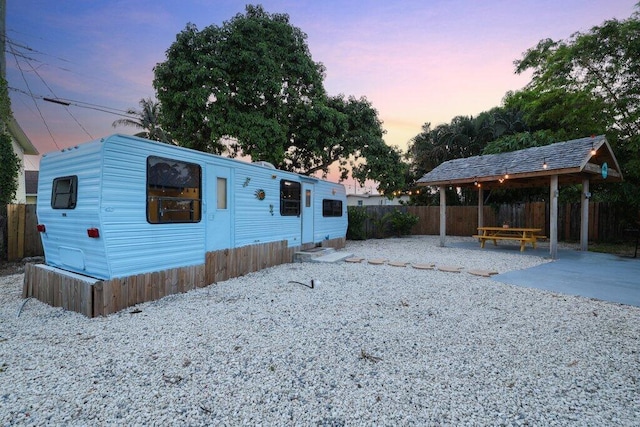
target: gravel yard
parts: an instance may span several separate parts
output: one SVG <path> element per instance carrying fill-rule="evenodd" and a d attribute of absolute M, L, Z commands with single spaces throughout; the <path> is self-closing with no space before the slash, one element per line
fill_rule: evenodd
<path fill-rule="evenodd" d="M 270 425 L 576 425 L 631 426 L 640 424 L 640 308 L 513 286 L 467 273 L 471 269 L 506 271 L 531 267 L 549 260 L 523 254 L 438 247 L 437 236 L 416 236 L 407 238 L 348 242 L 345 250 L 359 257 L 464 267 L 461 273 L 362 263 L 303 263 L 283 265 L 186 293 L 139 305 L 111 316 L 92 319 L 29 299 L 21 310 L 22 273 L 0 277 L 0 425 Z"/>

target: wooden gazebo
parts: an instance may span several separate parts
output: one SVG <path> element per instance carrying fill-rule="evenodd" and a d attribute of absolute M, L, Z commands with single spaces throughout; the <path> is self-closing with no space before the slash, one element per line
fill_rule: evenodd
<path fill-rule="evenodd" d="M 590 197 L 589 186 L 590 182 L 622 182 L 622 175 L 616 158 L 605 136 L 600 135 L 551 144 L 546 146 L 536 147 L 506 153 L 477 156 L 452 160 L 442 163 L 417 181 L 418 186 L 427 186 L 438 187 L 440 192 L 440 245 L 445 246 L 446 230 L 446 208 L 445 187 L 477 187 L 479 192 L 478 227 L 482 227 L 483 196 L 482 192 L 486 189 L 499 188 L 525 188 L 549 186 L 550 196 L 550 222 L 549 226 L 550 256 L 555 259 L 557 254 L 558 189 L 560 185 L 582 184 L 581 211 L 581 250 L 588 250 L 588 202 Z"/>

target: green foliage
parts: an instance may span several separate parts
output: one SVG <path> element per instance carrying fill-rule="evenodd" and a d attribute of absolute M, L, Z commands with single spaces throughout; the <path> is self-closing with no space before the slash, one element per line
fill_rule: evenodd
<path fill-rule="evenodd" d="M 640 207 L 640 180 L 637 167 L 640 157 L 640 74 L 640 13 L 636 12 L 626 20 L 609 20 L 585 33 L 577 32 L 566 40 L 554 41 L 546 38 L 524 53 L 523 58 L 515 63 L 517 73 L 532 71 L 532 81 L 521 91 L 507 96 L 506 105 L 523 109 L 527 121 L 534 130 L 550 130 L 561 140 L 605 133 L 620 163 L 625 183 L 595 189 L 594 193 L 606 194 L 609 200 L 623 201 L 636 208 Z"/>
<path fill-rule="evenodd" d="M 328 97 L 323 86 L 324 66 L 312 60 L 306 41 L 306 34 L 290 24 L 288 14 L 268 14 L 261 6 L 247 5 L 245 14 L 238 14 L 220 26 L 212 25 L 200 31 L 192 24 L 187 25 L 167 51 L 167 60 L 155 67 L 154 86 L 162 106 L 162 125 L 180 145 L 199 150 L 219 154 L 227 152 L 230 156 L 247 155 L 256 160 L 269 161 L 281 169 L 306 174 L 320 171 L 326 174 L 330 165 L 337 163 L 342 176 L 346 177 L 349 163 L 356 165 L 353 176 L 361 182 L 367 179 L 379 180 L 382 190 L 401 188 L 404 182 L 403 166 L 397 148 L 386 146 L 382 138 L 384 132 L 376 111 L 366 99 L 340 96 Z"/>
<path fill-rule="evenodd" d="M 142 98 L 139 103 L 141 110 L 130 109 L 126 111 L 127 114 L 137 116 L 137 120 L 129 118 L 119 119 L 113 122 L 111 126 L 116 127 L 120 125 L 125 126 L 129 126 L 143 130 L 135 135 L 135 136 L 163 142 L 170 142 L 170 138 L 167 133 L 163 130 L 160 124 L 161 110 L 159 102 L 149 98 L 143 99 Z"/>
<path fill-rule="evenodd" d="M 10 136 L 5 132 L 0 132 L 0 206 L 3 207 L 12 202 L 17 190 L 18 185 L 17 180 L 19 170 L 21 165 L 18 156 L 14 153 Z"/>
<path fill-rule="evenodd" d="M 348 206 L 347 210 L 348 212 L 348 220 L 347 239 L 352 240 L 366 240 L 367 236 L 366 235 L 365 224 L 368 218 L 368 215 L 365 208 L 357 206 Z"/>
<path fill-rule="evenodd" d="M 407 182 L 413 182 L 442 163 L 453 159 L 481 155 L 487 144 L 498 139 L 512 136 L 525 131 L 526 127 L 522 113 L 516 109 L 494 108 L 475 117 L 460 116 L 456 117 L 448 124 L 442 124 L 431 130 L 430 122 L 423 125 L 422 132 L 411 140 L 406 158 L 411 162 Z M 455 205 L 477 203 L 477 196 L 475 190 L 464 190 L 459 193 L 450 188 L 446 193 L 447 205 Z M 423 190 L 418 195 L 412 194 L 410 204 L 415 205 L 439 205 L 439 194 Z"/>
<path fill-rule="evenodd" d="M 410 141 L 407 158 L 412 160 L 412 172 L 415 180 L 442 163 L 449 160 L 480 155 L 487 143 L 499 138 L 525 131 L 526 127 L 522 113 L 516 109 L 496 108 L 482 113 L 476 117 L 464 116 L 455 117 L 449 124 L 442 124 L 431 130 L 431 123 L 425 123 L 422 128 L 422 132 Z"/>
<path fill-rule="evenodd" d="M 485 147 L 482 154 L 495 154 L 514 151 L 533 147 L 546 145 L 559 141 L 554 138 L 550 132 L 542 131 L 538 131 L 533 133 L 525 132 L 502 137 L 488 143 Z"/>
<path fill-rule="evenodd" d="M 630 212 L 635 212 L 640 206 L 640 54 L 640 12 L 636 12 L 626 20 L 610 20 L 583 33 L 577 32 L 566 40 L 554 41 L 546 38 L 524 53 L 523 58 L 515 62 L 517 73 L 532 72 L 531 82 L 521 91 L 506 93 L 503 106 L 480 114 L 475 118 L 456 117 L 451 123 L 431 129 L 430 124 L 425 124 L 422 132 L 411 141 L 407 158 L 411 161 L 410 180 L 419 178 L 444 161 L 472 155 L 504 152 L 598 134 L 605 134 L 619 162 L 625 181 L 621 183 L 596 185 L 592 187 L 593 199 L 623 202 L 631 206 Z M 496 190 L 491 192 L 491 201 L 531 200 L 547 197 L 545 189 L 528 191 L 509 191 L 509 195 Z M 418 196 L 428 203 L 436 200 L 426 192 Z M 570 199 L 575 189 L 560 189 Z"/>
<path fill-rule="evenodd" d="M 411 230 L 418 222 L 420 217 L 407 212 L 403 212 L 396 208 L 393 212 L 388 213 L 384 216 L 386 221 L 389 225 L 390 230 L 395 236 L 400 237 L 404 235 L 411 235 Z"/>
<path fill-rule="evenodd" d="M 18 185 L 17 178 L 21 165 L 19 157 L 14 152 L 11 138 L 6 129 L 7 123 L 12 117 L 10 103 L 10 99 L 8 95 L 6 80 L 0 76 L 0 206 L 3 211 L 8 203 L 12 202 L 17 190 Z"/>

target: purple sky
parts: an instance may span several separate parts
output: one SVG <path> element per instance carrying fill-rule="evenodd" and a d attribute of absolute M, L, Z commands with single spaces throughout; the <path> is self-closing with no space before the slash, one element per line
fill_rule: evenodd
<path fill-rule="evenodd" d="M 409 140 L 419 133 L 425 121 L 435 126 L 460 115 L 474 115 L 499 105 L 507 91 L 519 89 L 530 80 L 528 75 L 515 76 L 513 61 L 521 58 L 523 52 L 544 38 L 565 39 L 577 31 L 586 31 L 610 18 L 626 19 L 633 13 L 636 0 L 399 0 L 395 1 L 361 0 L 267 0 L 259 2 L 269 13 L 288 13 L 292 23 L 308 35 L 308 44 L 313 58 L 326 66 L 325 88 L 330 95 L 342 94 L 368 98 L 377 110 L 387 132 L 385 141 L 404 150 Z M 212 24 L 218 25 L 244 11 L 245 2 L 230 0 L 99 0 L 91 1 L 9 0 L 7 6 L 7 78 L 10 90 L 14 115 L 37 149 L 43 153 L 116 133 L 136 133 L 134 128 L 110 126 L 118 116 L 93 109 L 74 106 L 66 107 L 46 102 L 37 97 L 63 98 L 99 109 L 125 110 L 137 106 L 140 98 L 155 97 L 152 85 L 154 64 L 165 60 L 165 52 L 189 21 L 201 29 Z M 37 157 L 25 160 L 26 169 L 37 169 Z"/>

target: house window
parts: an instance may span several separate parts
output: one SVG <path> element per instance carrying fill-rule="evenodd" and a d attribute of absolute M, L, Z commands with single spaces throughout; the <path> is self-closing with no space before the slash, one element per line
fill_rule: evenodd
<path fill-rule="evenodd" d="M 311 207 L 311 190 L 307 189 L 305 192 L 305 207 L 307 208 Z"/>
<path fill-rule="evenodd" d="M 227 179 L 219 177 L 217 179 L 217 209 L 227 209 Z"/>
<path fill-rule="evenodd" d="M 174 160 L 161 158 L 152 156 L 147 158 L 147 219 L 149 223 L 184 223 L 199 222 L 201 218 L 201 169 L 200 165 Z"/>
<path fill-rule="evenodd" d="M 76 207 L 77 195 L 77 176 L 67 176 L 53 179 L 51 202 L 51 207 L 54 209 L 73 209 Z"/>
<path fill-rule="evenodd" d="M 285 180 L 281 180 L 280 185 L 280 214 L 283 216 L 300 216 L 301 192 L 301 184 L 299 183 Z"/>
<path fill-rule="evenodd" d="M 342 204 L 342 200 L 323 199 L 323 217 L 339 217 L 343 216 Z"/>

